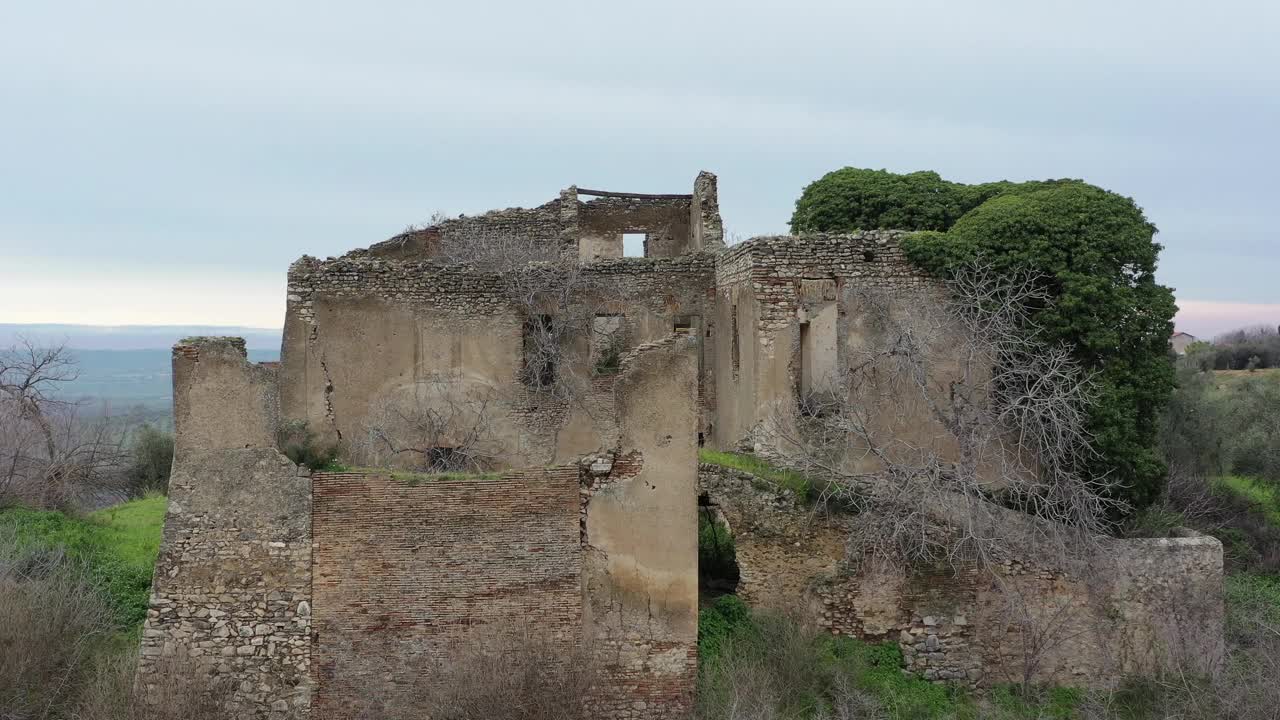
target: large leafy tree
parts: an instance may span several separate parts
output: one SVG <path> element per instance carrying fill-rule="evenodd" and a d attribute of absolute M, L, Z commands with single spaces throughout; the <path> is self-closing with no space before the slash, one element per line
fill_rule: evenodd
<path fill-rule="evenodd" d="M 791 222 L 792 232 L 831 232 L 878 228 L 945 230 L 994 191 L 994 186 L 969 186 L 944 180 L 935 172 L 925 171 L 899 175 L 887 171 L 847 167 L 827 174 L 807 187 L 798 201 Z"/>
<path fill-rule="evenodd" d="M 1156 229 L 1132 200 L 1077 180 L 966 186 L 940 180 L 934 203 L 923 203 L 917 186 L 908 181 L 893 210 L 893 196 L 848 180 L 853 177 L 868 178 L 883 171 L 845 171 L 833 172 L 804 190 L 791 225 L 799 231 L 842 231 L 858 228 L 883 227 L 924 230 L 906 241 L 907 256 L 935 274 L 944 275 L 979 258 L 1002 271 L 1030 270 L 1038 275 L 1053 302 L 1032 309 L 1034 319 L 1043 328 L 1044 340 L 1068 343 L 1085 366 L 1096 372 L 1099 394 L 1088 423 L 1099 455 L 1091 471 L 1109 474 L 1123 485 L 1124 500 L 1139 508 L 1154 500 L 1162 488 L 1166 470 L 1155 448 L 1160 413 L 1172 391 L 1175 376 L 1167 352 L 1176 307 L 1171 290 L 1157 283 L 1154 275 L 1161 246 L 1152 240 Z M 858 196 L 842 205 L 827 198 L 842 189 Z M 835 207 L 859 209 L 840 216 Z M 965 209 L 948 221 L 955 208 Z M 815 204 L 828 210 L 814 213 Z"/>

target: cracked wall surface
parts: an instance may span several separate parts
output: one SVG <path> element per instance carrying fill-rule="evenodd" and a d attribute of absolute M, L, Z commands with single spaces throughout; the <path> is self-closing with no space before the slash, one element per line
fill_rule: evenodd
<path fill-rule="evenodd" d="M 367 434 L 371 419 L 397 397 L 441 374 L 494 392 L 491 433 L 499 450 L 493 460 L 494 468 L 567 463 L 582 454 L 612 448 L 611 408 L 592 412 L 589 402 L 569 407 L 530 395 L 520 380 L 523 351 L 521 310 L 508 302 L 497 278 L 430 262 L 346 257 L 324 261 L 306 257 L 291 266 L 280 375 L 280 414 L 283 420 L 304 421 L 325 439 L 356 445 Z M 710 312 L 715 256 L 694 253 L 676 258 L 628 258 L 599 262 L 583 271 L 593 281 L 599 280 L 616 292 L 620 330 L 631 348 L 672 334 L 678 320 L 694 323 L 700 336 Z M 707 343 L 699 343 L 699 425 L 695 433 L 705 431 L 716 392 Z M 590 373 L 590 358 L 582 357 L 571 370 L 585 376 Z"/>
<path fill-rule="evenodd" d="M 795 402 L 799 395 L 803 369 L 799 360 L 801 322 L 821 317 L 825 305 L 838 304 L 836 339 L 843 348 L 856 349 L 858 312 L 845 299 L 848 290 L 854 288 L 920 293 L 938 285 L 906 259 L 898 243 L 907 233 L 891 230 L 872 230 L 843 235 L 822 234 L 755 238 L 731 247 L 717 256 L 713 323 L 717 329 L 707 356 L 713 358 L 716 390 L 711 443 L 720 449 L 733 449 L 751 437 L 753 429 L 768 416 L 776 402 Z M 907 416 L 901 424 L 906 428 L 930 424 L 923 408 L 905 414 L 902 408 L 891 409 Z"/>
<path fill-rule="evenodd" d="M 586 508 L 583 582 L 585 626 L 605 682 L 596 709 L 603 718 L 670 718 L 690 709 L 696 673 L 697 604 L 696 437 L 697 342 L 688 336 L 675 335 L 640 347 L 624 359 L 616 390 L 620 431 L 619 455 L 629 460 L 614 467 L 614 476 L 590 493 Z"/>

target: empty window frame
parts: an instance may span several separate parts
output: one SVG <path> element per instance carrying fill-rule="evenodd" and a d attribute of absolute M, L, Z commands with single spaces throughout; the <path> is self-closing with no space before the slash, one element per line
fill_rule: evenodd
<path fill-rule="evenodd" d="M 647 246 L 648 234 L 628 232 L 622 234 L 623 242 L 623 257 L 647 257 Z"/>

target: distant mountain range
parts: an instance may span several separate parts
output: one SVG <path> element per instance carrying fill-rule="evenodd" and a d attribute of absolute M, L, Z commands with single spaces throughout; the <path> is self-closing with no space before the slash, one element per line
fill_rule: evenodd
<path fill-rule="evenodd" d="M 23 337 L 41 344 L 65 344 L 76 358 L 79 374 L 77 379 L 61 386 L 63 396 L 85 401 L 91 408 L 118 414 L 139 407 L 152 411 L 170 412 L 172 399 L 171 346 L 181 338 L 199 335 L 237 336 L 245 338 L 249 359 L 256 362 L 279 359 L 281 330 L 222 326 L 107 326 L 44 324 L 0 324 L 0 348 L 7 347 Z"/>
<path fill-rule="evenodd" d="M 69 347 L 84 350 L 123 350 L 170 349 L 173 344 L 184 337 L 223 335 L 244 337 L 247 348 L 278 351 L 281 343 L 281 329 L 228 326 L 195 326 L 133 325 L 111 326 L 60 324 L 16 324 L 0 323 L 0 347 L 6 347 L 22 336 L 43 344 L 64 343 Z"/>

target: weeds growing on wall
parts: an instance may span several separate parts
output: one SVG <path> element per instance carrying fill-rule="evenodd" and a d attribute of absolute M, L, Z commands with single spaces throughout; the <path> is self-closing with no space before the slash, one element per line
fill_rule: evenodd
<path fill-rule="evenodd" d="M 315 471 L 341 469 L 339 445 L 321 440 L 305 421 L 290 421 L 282 424 L 277 430 L 277 446 L 291 461 Z"/>
<path fill-rule="evenodd" d="M 799 472 L 777 467 L 765 460 L 756 456 L 739 453 L 717 451 L 708 449 L 699 449 L 699 462 L 743 471 L 788 490 L 792 491 L 800 502 L 808 502 L 811 498 L 813 483 L 810 478 Z"/>

